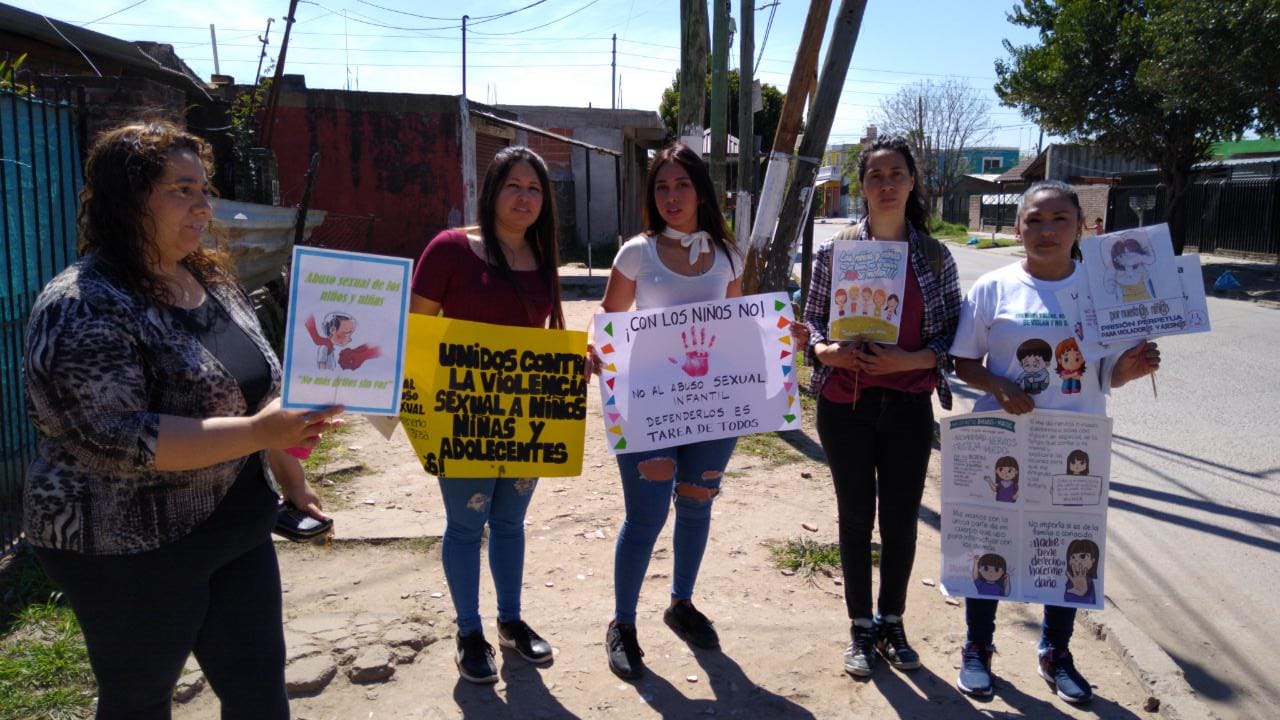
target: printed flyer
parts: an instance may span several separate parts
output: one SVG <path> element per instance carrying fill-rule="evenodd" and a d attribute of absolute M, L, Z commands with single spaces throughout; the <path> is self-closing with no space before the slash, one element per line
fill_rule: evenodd
<path fill-rule="evenodd" d="M 585 336 L 583 332 L 495 325 L 414 314 L 409 319 L 410 347 L 399 409 L 401 422 L 426 472 L 443 478 L 566 477 L 581 474 L 586 417 Z"/>
<path fill-rule="evenodd" d="M 836 240 L 832 247 L 831 299 L 828 336 L 832 340 L 861 340 L 891 344 L 897 343 L 901 319 L 901 306 L 904 292 L 908 258 L 908 243 L 895 241 L 852 241 Z"/>
<path fill-rule="evenodd" d="M 791 304 L 785 293 L 772 293 L 632 312 L 596 314 L 594 339 L 603 365 L 599 381 L 608 447 L 616 454 L 681 445 L 689 442 L 800 428 L 800 410 L 790 326 L 793 321 Z"/>
<path fill-rule="evenodd" d="M 1086 339 L 1108 343 L 1186 332 L 1186 302 L 1167 225 L 1162 224 L 1083 238 L 1080 242 L 1097 326 L 1085 325 Z"/>
<path fill-rule="evenodd" d="M 1107 504 L 1112 423 L 1109 417 L 1069 412 L 1039 410 L 1021 416 L 992 412 L 953 416 L 942 420 L 942 591 L 949 596 L 992 598 L 1099 609 L 1103 607 Z"/>
<path fill-rule="evenodd" d="M 412 260 L 306 247 L 294 247 L 283 363 L 283 406 L 289 408 L 315 408 L 342 403 L 349 412 L 394 416 L 398 411 L 400 386 L 404 368 L 405 342 Z"/>

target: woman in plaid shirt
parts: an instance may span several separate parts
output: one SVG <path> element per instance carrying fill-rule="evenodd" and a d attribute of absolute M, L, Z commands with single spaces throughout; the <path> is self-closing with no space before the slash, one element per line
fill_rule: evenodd
<path fill-rule="evenodd" d="M 858 676 L 871 675 L 879 652 L 897 669 L 919 668 L 919 655 L 908 644 L 902 621 L 917 536 L 917 519 L 934 432 L 931 394 L 936 388 L 942 407 L 951 408 L 951 395 L 946 376 L 952 365 L 948 351 L 954 338 L 962 299 L 953 258 L 937 241 L 927 236 L 928 211 L 917 187 L 916 165 L 908 144 L 900 138 L 882 138 L 864 148 L 858 159 L 858 174 L 868 211 L 866 221 L 843 231 L 832 239 L 902 241 L 909 243 L 908 273 L 900 306 L 901 320 L 898 344 L 827 340 L 831 286 L 832 241 L 825 242 L 815 253 L 813 279 L 803 315 L 809 334 L 807 359 L 813 370 L 810 391 L 818 398 L 817 429 L 831 469 L 838 505 L 840 547 L 852 641 L 844 656 L 845 671 Z M 871 597 L 871 536 L 878 505 L 881 532 L 880 589 L 875 613 Z"/>

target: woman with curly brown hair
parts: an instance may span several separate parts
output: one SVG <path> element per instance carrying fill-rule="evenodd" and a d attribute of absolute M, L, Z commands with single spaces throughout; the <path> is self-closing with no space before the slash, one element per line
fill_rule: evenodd
<path fill-rule="evenodd" d="M 99 688 L 97 718 L 169 718 L 172 692 L 188 656 L 194 653 L 222 705 L 223 718 L 288 718 L 279 571 L 270 536 L 279 504 L 273 473 L 286 499 L 320 518 L 319 501 L 284 448 L 313 446 L 341 407 L 305 412 L 280 408 L 280 367 L 224 254 L 203 245 L 212 219 L 208 174 L 213 160 L 207 143 L 171 124 L 159 121 L 125 125 L 101 134 L 89 152 L 79 215 L 79 260 L 48 283 L 33 307 L 25 345 L 24 372 L 29 414 L 38 436 L 37 455 L 26 474 L 23 530 L 47 573 L 64 592 L 80 623 Z"/>

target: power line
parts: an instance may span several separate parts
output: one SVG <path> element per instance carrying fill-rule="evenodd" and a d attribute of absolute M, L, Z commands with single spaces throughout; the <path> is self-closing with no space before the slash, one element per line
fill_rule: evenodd
<path fill-rule="evenodd" d="M 503 36 L 521 34 L 546 27 L 561 21 L 579 13 L 600 1 L 598 0 L 592 0 L 575 10 L 559 18 L 537 26 L 517 31 L 494 33 L 489 33 L 478 31 L 474 31 L 477 35 L 494 36 Z"/>
<path fill-rule="evenodd" d="M 144 4 L 148 0 L 136 0 L 138 1 L 127 6 L 114 11 L 93 20 L 83 23 L 84 26 L 90 25 L 101 21 L 124 12 L 140 5 Z"/>
<path fill-rule="evenodd" d="M 366 0 L 358 0 L 360 3 L 386 11 L 413 17 L 437 21 L 460 21 L 459 17 L 433 17 L 385 7 Z M 536 1 L 517 9 L 501 13 L 485 16 L 479 16 L 469 17 L 468 24 L 478 24 L 478 22 L 506 17 L 542 4 L 548 0 L 536 0 Z"/>

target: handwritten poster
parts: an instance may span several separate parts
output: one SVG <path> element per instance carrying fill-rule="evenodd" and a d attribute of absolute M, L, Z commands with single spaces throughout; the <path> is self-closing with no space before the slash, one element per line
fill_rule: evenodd
<path fill-rule="evenodd" d="M 794 355 L 789 327 L 793 320 L 790 302 L 784 292 L 623 313 L 603 313 L 595 316 L 596 349 L 604 364 L 599 381 L 608 446 L 614 454 L 674 446 L 692 442 L 801 427 Z"/>
<path fill-rule="evenodd" d="M 996 412 L 952 416 L 942 420 L 942 590 L 947 595 L 1069 605 L 1097 609 L 1102 608 L 1111 433 L 1111 420 L 1104 416 L 1040 410 L 1017 416 Z"/>
<path fill-rule="evenodd" d="M 584 445 L 587 382 L 584 376 L 586 336 L 583 332 L 494 325 L 413 314 L 409 321 L 410 347 L 399 409 L 401 421 L 414 449 L 427 472 L 440 477 L 465 478 L 577 476 L 581 473 Z"/>
<path fill-rule="evenodd" d="M 859 339 L 890 344 L 897 342 L 901 320 L 901 310 L 908 260 L 908 243 L 893 241 L 850 241 L 838 240 L 833 243 L 831 300 L 828 338 L 835 340 Z"/>
<path fill-rule="evenodd" d="M 1185 332 L 1187 323 L 1186 304 L 1167 225 L 1161 224 L 1083 238 L 1080 243 L 1096 320 L 1096 327 L 1085 326 L 1086 338 L 1106 343 Z"/>
<path fill-rule="evenodd" d="M 406 327 L 412 260 L 306 247 L 294 247 L 284 353 L 283 406 L 290 408 L 314 408 L 337 404 L 344 404 L 349 412 L 394 416 L 398 411 L 398 396 L 404 369 Z"/>

